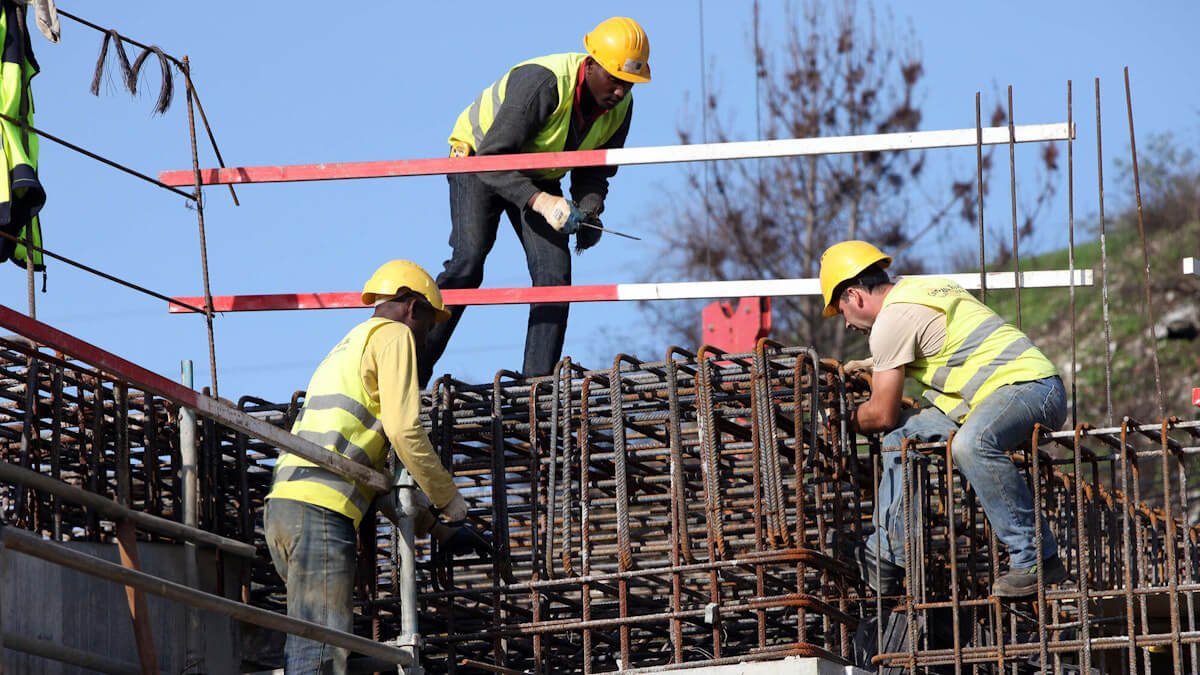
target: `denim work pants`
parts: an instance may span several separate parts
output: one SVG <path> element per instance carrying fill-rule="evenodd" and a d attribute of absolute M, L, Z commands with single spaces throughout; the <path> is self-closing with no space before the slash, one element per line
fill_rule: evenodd
<path fill-rule="evenodd" d="M 944 442 L 952 431 L 956 433 L 951 450 L 955 467 L 971 485 L 998 539 L 1008 548 L 1011 568 L 1027 568 L 1057 553 L 1057 542 L 1043 515 L 1042 522 L 1043 543 L 1041 556 L 1036 552 L 1034 506 L 1029 486 L 1008 455 L 1008 451 L 1030 440 L 1035 423 L 1057 431 L 1066 418 L 1066 395 L 1061 379 L 1056 376 L 1035 381 L 1004 386 L 994 392 L 972 410 L 961 427 L 936 408 L 905 412 L 898 427 L 886 434 L 882 442 L 882 469 L 874 518 L 875 532 L 867 537 L 867 547 L 871 552 L 899 565 L 904 565 L 903 469 L 900 450 L 901 441 L 906 437 L 918 442 Z M 915 493 L 909 497 L 917 530 L 921 529 Z M 910 461 L 923 462 L 925 458 L 910 452 Z"/>
<path fill-rule="evenodd" d="M 440 289 L 473 289 L 482 286 L 485 261 L 495 242 L 501 213 L 506 214 L 524 249 L 532 286 L 557 286 L 571 284 L 571 261 L 569 251 L 569 236 L 555 230 L 538 214 L 524 205 L 515 205 L 507 201 L 472 174 L 448 174 L 451 220 L 451 253 L 436 281 Z M 530 304 L 522 374 L 529 377 L 550 374 L 561 356 L 569 310 L 569 303 Z M 432 328 L 419 364 L 419 381 L 423 388 L 432 375 L 434 366 L 445 350 L 465 308 L 451 307 L 452 317 Z M 561 196 L 561 187 L 555 182 L 538 182 L 538 189 Z"/>
<path fill-rule="evenodd" d="M 275 569 L 286 584 L 288 616 L 320 624 L 348 633 L 353 632 L 353 586 L 356 563 L 356 531 L 350 518 L 324 508 L 295 500 L 274 498 L 267 500 L 264 518 L 265 536 Z M 347 672 L 348 651 L 289 634 L 285 646 L 285 674 L 290 675 L 341 675 Z"/>

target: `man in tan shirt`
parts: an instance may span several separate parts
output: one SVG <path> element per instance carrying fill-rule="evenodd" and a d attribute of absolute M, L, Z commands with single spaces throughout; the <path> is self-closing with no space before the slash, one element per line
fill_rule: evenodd
<path fill-rule="evenodd" d="M 1038 583 L 1055 584 L 1069 577 L 1057 553 L 1057 543 L 1044 515 L 1041 519 L 1039 551 L 1034 503 L 1027 484 L 1007 453 L 1030 440 L 1036 425 L 1056 431 L 1066 419 L 1066 392 L 1054 366 L 1024 335 L 953 281 L 934 277 L 891 280 L 885 269 L 892 259 L 868 242 L 848 241 L 831 246 L 821 257 L 821 282 L 827 318 L 840 314 L 848 329 L 867 333 L 873 361 L 872 393 L 869 400 L 850 412 L 850 426 L 855 432 L 882 433 L 883 465 L 874 517 L 875 532 L 853 553 L 870 584 L 883 595 L 897 594 L 904 577 L 906 522 L 910 517 L 916 531 L 922 530 L 918 508 L 905 516 L 901 443 L 906 439 L 928 442 L 946 441 L 953 433 L 952 454 L 954 466 L 972 487 L 999 540 L 1008 548 L 1010 570 L 994 580 L 992 592 L 999 597 L 1023 597 L 1036 592 Z M 906 376 L 923 385 L 933 406 L 901 411 L 900 403 Z"/>

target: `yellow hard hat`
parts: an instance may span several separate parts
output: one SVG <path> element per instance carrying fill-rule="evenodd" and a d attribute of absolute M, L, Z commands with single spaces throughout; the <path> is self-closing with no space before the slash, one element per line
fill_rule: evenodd
<path fill-rule="evenodd" d="M 828 318 L 837 314 L 837 309 L 833 306 L 835 301 L 834 292 L 840 284 L 855 277 L 872 265 L 879 263 L 882 269 L 890 265 L 892 258 L 870 243 L 859 240 L 849 240 L 832 245 L 822 254 L 820 262 L 820 283 L 825 305 L 823 316 Z"/>
<path fill-rule="evenodd" d="M 602 22 L 584 36 L 584 45 L 589 55 L 612 76 L 625 81 L 636 83 L 644 83 L 652 80 L 648 60 L 650 48 L 647 35 L 641 26 L 634 20 L 626 17 L 613 17 Z"/>
<path fill-rule="evenodd" d="M 437 322 L 445 321 L 451 316 L 442 299 L 441 293 L 434 280 L 422 267 L 408 260 L 392 260 L 379 267 L 365 283 L 361 295 L 362 302 L 366 305 L 373 304 L 377 299 L 393 297 L 405 289 L 422 295 L 435 310 Z"/>

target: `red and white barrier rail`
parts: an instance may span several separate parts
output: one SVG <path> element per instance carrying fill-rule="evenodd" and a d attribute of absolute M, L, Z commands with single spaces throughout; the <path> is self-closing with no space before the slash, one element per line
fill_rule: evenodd
<path fill-rule="evenodd" d="M 649 283 L 486 289 L 447 289 L 442 292 L 444 301 L 451 306 L 523 304 L 557 302 L 591 302 L 669 300 L 750 297 L 817 296 L 821 294 L 819 280 L 812 278 L 789 279 L 662 283 Z M 220 312 L 363 308 L 358 292 L 332 292 L 328 293 L 299 293 L 223 296 L 213 296 L 213 311 Z M 1092 270 L 1076 269 L 1073 278 L 1069 270 L 1026 271 L 1020 274 L 1021 288 L 1042 288 L 1093 285 Z M 1015 288 L 1013 272 L 991 272 L 986 274 L 987 287 L 994 290 Z M 927 275 L 949 278 L 966 288 L 974 290 L 981 287 L 980 274 Z M 204 297 L 176 297 L 176 301 L 203 307 Z M 169 313 L 191 313 L 191 309 L 169 302 Z"/>
<path fill-rule="evenodd" d="M 977 142 L 977 129 L 964 129 L 833 137 L 734 142 L 561 152 L 422 159 L 200 169 L 200 181 L 205 185 L 333 180 L 502 171 L 666 163 L 890 151 L 974 146 Z M 1074 137 L 1073 131 L 1067 123 L 1015 126 L 1013 136 L 1016 143 L 1058 141 Z M 196 180 L 194 170 L 161 171 L 159 181 L 170 186 L 192 186 Z M 1009 127 L 982 128 L 982 143 L 986 145 L 1009 143 Z"/>
<path fill-rule="evenodd" d="M 196 410 L 198 414 L 330 469 L 338 474 L 352 478 L 378 491 L 391 490 L 390 479 L 382 474 L 234 408 L 212 397 L 206 396 L 50 326 L 30 318 L 4 305 L 0 305 L 0 326 L 35 343 L 61 352 L 69 357 L 90 365 L 134 387 Z"/>

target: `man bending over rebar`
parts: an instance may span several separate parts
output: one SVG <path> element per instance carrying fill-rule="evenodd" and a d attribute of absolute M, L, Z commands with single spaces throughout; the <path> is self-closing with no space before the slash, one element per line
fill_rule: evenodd
<path fill-rule="evenodd" d="M 651 80 L 648 37 L 638 22 L 622 16 L 605 20 L 584 36 L 585 53 L 557 53 L 520 62 L 484 91 L 459 115 L 449 138 L 451 157 L 623 148 L 632 118 L 632 87 Z M 598 217 L 603 212 L 610 179 L 618 172 L 615 166 L 596 166 L 571 169 L 571 200 L 564 198 L 560 180 L 567 168 L 448 175 L 451 219 L 450 256 L 437 280 L 442 289 L 478 288 L 482 284 L 485 261 L 495 242 L 501 213 L 507 215 L 524 249 L 532 286 L 561 286 L 571 284 L 570 234 L 575 234 L 577 254 L 597 244 L 603 232 Z M 568 303 L 531 304 L 522 371 L 527 378 L 549 374 L 561 357 L 569 311 Z M 432 329 L 428 349 L 421 360 L 420 385 L 424 387 L 447 346 L 465 307 L 453 307 L 450 319 Z"/>
<path fill-rule="evenodd" d="M 418 511 L 416 529 L 439 540 L 443 554 L 491 553 L 489 541 L 466 523 L 467 504 L 432 446 L 421 422 L 415 363 L 431 327 L 449 316 L 437 286 L 425 270 L 410 261 L 394 260 L 381 266 L 363 286 L 362 303 L 375 308 L 373 316 L 355 327 L 333 347 L 312 376 L 293 433 L 377 471 L 385 468 L 389 445 L 444 520 L 439 522 L 427 508 Z M 373 490 L 294 455 L 282 452 L 275 466 L 272 489 L 267 496 L 264 519 L 266 539 L 275 568 L 286 584 L 288 615 L 353 633 L 353 587 L 356 564 L 356 531 L 375 496 Z M 285 645 L 285 673 L 346 673 L 347 651 L 290 634 Z"/>
<path fill-rule="evenodd" d="M 954 465 L 972 486 L 998 539 L 1008 547 L 1011 569 L 994 581 L 992 593 L 1005 598 L 1027 597 L 1037 592 L 1037 566 L 1042 565 L 1045 584 L 1056 584 L 1068 578 L 1046 519 L 1042 518 L 1042 551 L 1035 544 L 1035 512 L 1029 487 L 1006 452 L 1031 438 L 1035 423 L 1056 431 L 1066 418 L 1066 395 L 1056 368 L 1026 336 L 953 281 L 942 278 L 903 278 L 893 282 L 885 270 L 893 259 L 865 241 L 844 241 L 828 248 L 821 257 L 820 281 L 825 304 L 824 317 L 842 314 L 847 329 L 868 333 L 873 374 L 871 398 L 850 413 L 849 426 L 858 433 L 886 432 L 882 442 L 882 470 L 874 516 L 875 533 L 848 546 L 867 582 L 882 595 L 899 595 L 904 576 L 903 469 L 900 448 L 903 438 L 929 443 L 943 441 L 955 433 L 951 450 Z M 902 411 L 900 404 L 906 375 L 924 386 L 934 406 Z"/>

